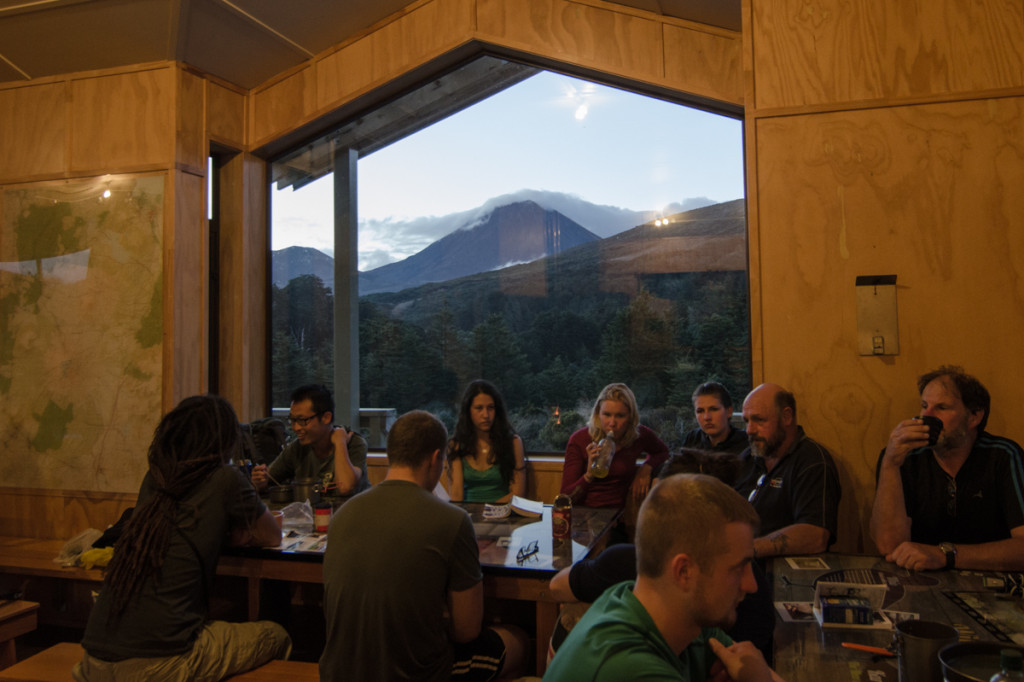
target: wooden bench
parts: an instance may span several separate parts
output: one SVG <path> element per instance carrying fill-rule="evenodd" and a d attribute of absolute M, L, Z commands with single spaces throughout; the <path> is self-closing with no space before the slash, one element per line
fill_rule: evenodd
<path fill-rule="evenodd" d="M 82 659 L 83 650 L 79 643 L 60 643 L 49 648 L 4 670 L 0 670 L 0 682 L 21 682 L 34 681 L 59 682 L 72 680 L 71 670 L 74 664 Z"/>
<path fill-rule="evenodd" d="M 253 670 L 227 678 L 233 682 L 277 682 L 284 680 L 303 682 L 319 682 L 318 664 L 309 662 L 274 660 Z"/>
<path fill-rule="evenodd" d="M 39 604 L 35 602 L 23 601 L 14 601 L 10 602 L 0 602 L 0 669 L 6 668 L 12 665 L 17 661 L 15 644 L 15 638 L 21 635 L 35 630 L 37 623 L 37 612 L 39 608 Z"/>
<path fill-rule="evenodd" d="M 72 680 L 71 669 L 83 657 L 83 649 L 79 643 L 59 643 L 9 668 L 0 671 L 0 682 L 57 682 Z M 299 682 L 318 682 L 319 678 L 317 663 L 275 660 L 251 671 L 227 678 L 236 682 L 267 682 L 283 680 L 293 680 Z"/>

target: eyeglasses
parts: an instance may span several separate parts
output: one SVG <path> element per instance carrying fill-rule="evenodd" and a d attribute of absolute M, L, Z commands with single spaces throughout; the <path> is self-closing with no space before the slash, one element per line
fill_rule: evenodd
<path fill-rule="evenodd" d="M 323 413 L 317 413 L 306 417 L 295 417 L 290 415 L 286 418 L 289 424 L 293 429 L 296 424 L 304 428 L 313 420 L 320 416 Z"/>
<path fill-rule="evenodd" d="M 956 480 L 950 477 L 947 482 L 947 491 L 948 495 L 947 504 L 947 514 L 951 517 L 956 518 L 957 514 L 957 501 L 956 497 L 957 493 L 957 487 Z"/>
<path fill-rule="evenodd" d="M 768 474 L 762 474 L 758 479 L 755 487 L 750 493 L 748 497 L 748 502 L 753 502 L 760 489 L 761 489 L 765 482 Z"/>
<path fill-rule="evenodd" d="M 534 540 L 519 550 L 517 554 L 517 564 L 521 565 L 528 560 L 535 557 L 539 551 L 538 541 Z"/>

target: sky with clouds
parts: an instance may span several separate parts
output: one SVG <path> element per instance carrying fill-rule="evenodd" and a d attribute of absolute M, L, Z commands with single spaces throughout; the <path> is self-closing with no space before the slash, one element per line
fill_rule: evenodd
<path fill-rule="evenodd" d="M 597 205 L 598 210 L 588 209 L 592 223 L 583 225 L 601 236 L 634 226 L 635 214 L 668 213 L 743 197 L 742 125 L 740 121 L 545 71 L 480 103 L 359 160 L 359 258 L 361 271 L 410 256 L 445 234 L 479 217 L 498 197 L 531 198 L 548 207 L 569 206 L 582 210 L 577 199 Z M 272 249 L 302 244 L 333 253 L 331 180 L 329 176 L 299 189 L 272 192 Z"/>

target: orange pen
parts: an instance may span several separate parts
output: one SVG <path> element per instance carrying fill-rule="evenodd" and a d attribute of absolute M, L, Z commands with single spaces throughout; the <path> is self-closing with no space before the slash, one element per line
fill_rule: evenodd
<path fill-rule="evenodd" d="M 841 646 L 846 648 L 859 650 L 879 655 L 892 657 L 896 654 L 888 649 L 884 648 L 848 642 L 842 642 Z"/>

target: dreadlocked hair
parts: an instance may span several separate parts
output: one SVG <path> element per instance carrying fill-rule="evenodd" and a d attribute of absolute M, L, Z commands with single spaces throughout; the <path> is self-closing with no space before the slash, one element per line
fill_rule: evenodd
<path fill-rule="evenodd" d="M 161 568 L 176 521 L 179 501 L 235 455 L 241 444 L 241 433 L 235 412 L 228 401 L 218 396 L 204 395 L 186 398 L 162 419 L 155 431 L 148 453 L 148 470 L 156 493 L 137 507 L 118 542 L 105 577 L 105 588 L 110 590 L 111 600 L 110 618 L 114 619 L 122 615 L 132 597 L 150 576 Z"/>

